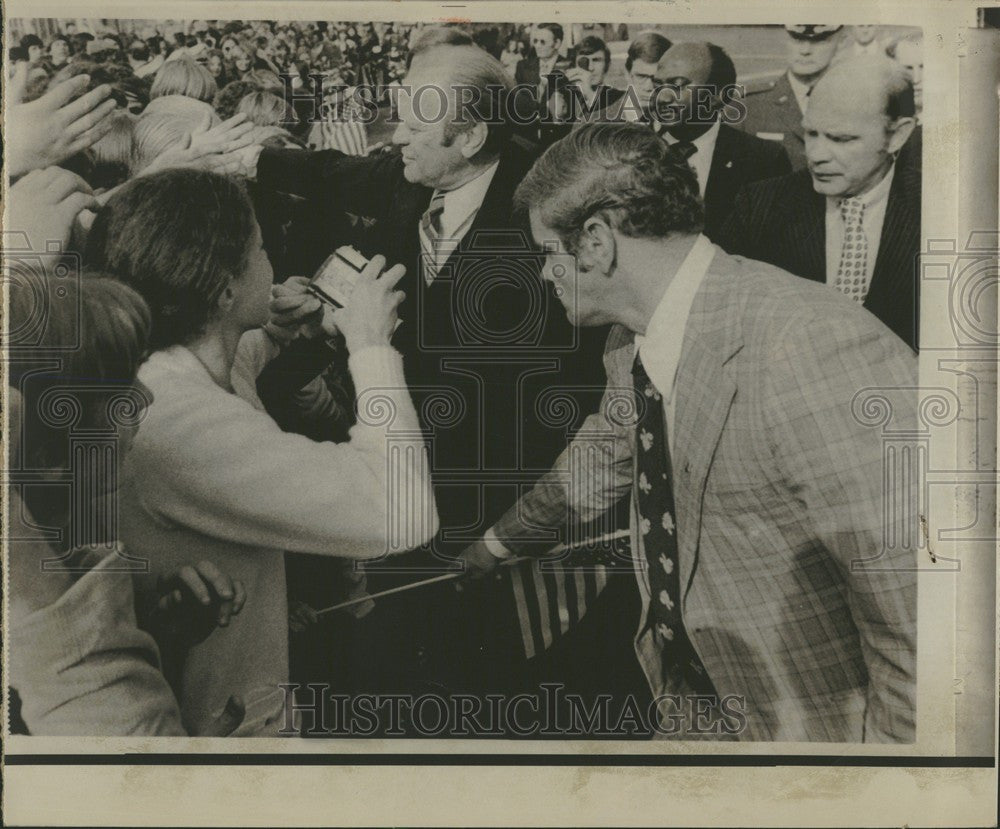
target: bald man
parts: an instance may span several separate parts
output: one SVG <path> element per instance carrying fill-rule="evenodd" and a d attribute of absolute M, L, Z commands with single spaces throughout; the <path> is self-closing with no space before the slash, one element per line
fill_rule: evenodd
<path fill-rule="evenodd" d="M 915 127 L 913 88 L 902 69 L 886 57 L 872 56 L 848 60 L 831 67 L 812 90 L 803 123 L 808 168 L 781 178 L 748 186 L 737 196 L 733 211 L 720 232 L 718 243 L 730 252 L 771 263 L 800 276 L 822 282 L 862 304 L 916 351 L 918 344 L 918 254 L 920 246 L 920 161 L 895 162 Z"/>
<path fill-rule="evenodd" d="M 739 109 L 725 107 L 729 99 L 727 92 L 737 81 L 735 66 L 727 53 L 719 46 L 704 41 L 674 44 L 658 61 L 655 76 L 656 87 L 664 87 L 655 98 L 660 125 L 659 132 L 667 143 L 675 145 L 695 171 L 705 210 L 704 233 L 710 239 L 714 239 L 731 208 L 735 197 L 742 187 L 755 181 L 781 176 L 792 172 L 791 164 L 782 145 L 742 132 L 724 122 L 723 114 L 738 115 Z"/>

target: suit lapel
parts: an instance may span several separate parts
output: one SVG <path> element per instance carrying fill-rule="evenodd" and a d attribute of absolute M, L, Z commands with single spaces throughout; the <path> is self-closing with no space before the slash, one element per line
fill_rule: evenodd
<path fill-rule="evenodd" d="M 783 248 L 790 253 L 790 261 L 782 265 L 786 269 L 803 277 L 822 282 L 826 277 L 826 239 L 825 198 L 813 190 L 809 173 L 803 170 L 793 178 L 794 183 L 785 202 L 786 215 L 784 223 Z"/>
<path fill-rule="evenodd" d="M 873 269 L 871 286 L 865 302 L 866 307 L 881 301 L 887 296 L 901 300 L 909 291 L 900 292 L 900 289 L 911 285 L 914 281 L 913 271 L 917 264 L 912 259 L 914 251 L 919 250 L 920 194 L 918 181 L 915 185 L 911 179 L 915 177 L 912 170 L 897 166 L 888 198 L 877 258 Z"/>
<path fill-rule="evenodd" d="M 727 214 L 738 189 L 739 167 L 741 161 L 734 134 L 736 130 L 722 123 L 719 130 L 715 145 L 704 195 L 704 201 L 707 212 L 713 212 L 717 209 Z"/>
<path fill-rule="evenodd" d="M 676 396 L 673 447 L 673 478 L 679 544 L 682 602 L 686 597 L 696 570 L 699 552 L 704 493 L 707 479 L 737 388 L 729 362 L 742 346 L 742 337 L 736 305 L 732 300 L 732 291 L 727 289 L 724 268 L 732 266 L 729 257 L 717 249 L 713 263 L 696 297 L 687 323 L 675 387 Z"/>

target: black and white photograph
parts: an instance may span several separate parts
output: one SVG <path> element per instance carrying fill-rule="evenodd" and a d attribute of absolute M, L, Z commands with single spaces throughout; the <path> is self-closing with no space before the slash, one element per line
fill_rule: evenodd
<path fill-rule="evenodd" d="M 859 14 L 824 4 L 682 11 L 662 4 L 528 3 L 517 9 L 493 3 L 294 3 L 8 4 L 4 10 L 3 219 L 5 805 L 17 825 L 177 824 L 622 825 L 948 825 L 945 811 L 921 811 L 917 773 L 981 773 L 954 825 L 988 825 L 996 783 L 996 284 L 1000 38 L 995 11 L 933 2 Z M 752 785 L 759 814 L 728 804 L 699 812 L 697 790 L 621 807 L 626 791 L 596 796 L 590 775 L 574 811 L 544 797 L 543 778 L 570 772 L 575 758 L 592 774 L 633 773 L 652 792 L 658 774 L 733 775 L 858 773 L 896 779 L 897 803 L 855 778 L 833 776 L 814 791 L 844 812 L 784 811 L 783 795 Z M 218 812 L 195 782 L 143 784 L 144 808 L 117 782 L 82 813 L 35 788 L 53 774 L 165 774 L 169 765 L 235 782 L 223 794 L 244 811 Z M 315 773 L 320 789 L 349 768 L 359 789 L 340 812 L 312 811 L 312 787 L 279 809 L 282 774 Z M 472 774 L 469 792 L 415 780 Z M 380 771 L 408 781 L 381 790 Z"/>

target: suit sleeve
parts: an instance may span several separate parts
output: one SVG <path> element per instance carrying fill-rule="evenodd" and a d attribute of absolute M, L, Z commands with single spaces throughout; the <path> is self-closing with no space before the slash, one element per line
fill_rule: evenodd
<path fill-rule="evenodd" d="M 629 429 L 628 414 L 634 405 L 632 387 L 615 387 L 610 380 L 601 400 L 599 411 L 586 419 L 571 442 L 556 460 L 551 468 L 492 528 L 492 535 L 514 554 L 542 554 L 553 546 L 551 541 L 539 541 L 546 531 L 563 531 L 568 527 L 586 524 L 600 517 L 630 491 L 633 479 L 632 452 L 628 436 Z M 609 357 L 621 332 L 614 329 L 609 337 L 605 360 L 609 378 L 613 376 Z"/>
<path fill-rule="evenodd" d="M 381 217 L 393 200 L 400 159 L 395 153 L 372 156 L 350 156 L 336 150 L 321 150 L 313 151 L 265 147 L 257 161 L 257 182 L 261 187 L 314 201 L 323 200 L 336 207 L 375 217 Z"/>
<path fill-rule="evenodd" d="M 792 173 L 792 165 L 787 152 L 783 145 L 775 142 L 766 142 L 765 147 L 766 145 L 771 155 L 768 166 L 771 172 L 764 178 L 776 178 Z"/>
<path fill-rule="evenodd" d="M 809 324 L 790 327 L 771 357 L 762 394 L 768 440 L 786 484 L 804 504 L 812 532 L 843 572 L 850 612 L 858 632 L 869 679 L 864 732 L 865 742 L 911 742 L 915 739 L 916 569 L 917 522 L 916 487 L 903 473 L 888 474 L 885 429 L 913 430 L 916 422 L 916 358 L 900 341 L 866 314 L 816 316 Z M 893 419 L 887 426 L 865 422 L 865 397 Z"/>

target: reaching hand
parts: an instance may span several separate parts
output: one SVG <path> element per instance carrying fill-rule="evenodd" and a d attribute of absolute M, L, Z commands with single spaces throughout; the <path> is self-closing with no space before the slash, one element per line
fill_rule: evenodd
<path fill-rule="evenodd" d="M 96 209 L 97 202 L 86 182 L 74 173 L 57 167 L 33 170 L 15 182 L 9 189 L 9 210 L 6 231 L 27 234 L 33 250 L 46 251 L 48 242 L 58 242 L 65 251 L 70 241 L 75 222 L 82 211 Z"/>
<path fill-rule="evenodd" d="M 386 260 L 382 255 L 376 255 L 362 271 L 353 287 L 347 307 L 332 312 L 332 321 L 344 335 L 349 351 L 356 352 L 368 346 L 389 344 L 398 319 L 397 308 L 405 297 L 404 292 L 392 290 L 405 273 L 405 265 L 396 265 L 382 273 Z"/>
<path fill-rule="evenodd" d="M 491 553 L 484 540 L 480 539 L 474 542 L 463 550 L 457 560 L 463 562 L 465 566 L 464 572 L 456 587 L 461 588 L 461 583 L 468 581 L 479 581 L 494 571 L 501 560 Z"/>
<path fill-rule="evenodd" d="M 28 70 L 27 63 L 20 63 L 9 85 L 5 131 L 8 173 L 12 179 L 31 171 L 57 164 L 94 144 L 111 129 L 109 117 L 116 107 L 115 101 L 109 97 L 112 91 L 110 85 L 102 85 L 82 95 L 90 80 L 88 75 L 78 75 L 51 88 L 41 97 L 29 103 L 23 103 Z"/>
<path fill-rule="evenodd" d="M 283 283 L 272 286 L 272 298 L 269 306 L 271 317 L 265 328 L 271 336 L 283 343 L 290 342 L 300 335 L 311 337 L 326 335 L 331 336 L 336 333 L 329 307 L 321 302 L 315 295 L 308 290 L 309 279 L 305 277 L 291 277 Z"/>
<path fill-rule="evenodd" d="M 151 624 L 159 641 L 169 641 L 170 647 L 189 648 L 201 642 L 218 627 L 227 627 L 232 617 L 241 611 L 246 599 L 246 592 L 241 581 L 224 574 L 210 561 L 202 561 L 195 565 L 186 565 L 160 580 L 158 601 Z"/>
<path fill-rule="evenodd" d="M 142 170 L 138 175 L 144 175 L 165 169 L 179 167 L 194 167 L 211 170 L 221 174 L 241 174 L 243 166 L 239 153 L 251 146 L 255 126 L 244 113 L 239 113 L 213 127 L 211 123 L 212 113 L 207 111 L 203 119 L 184 143 L 166 150 Z"/>

